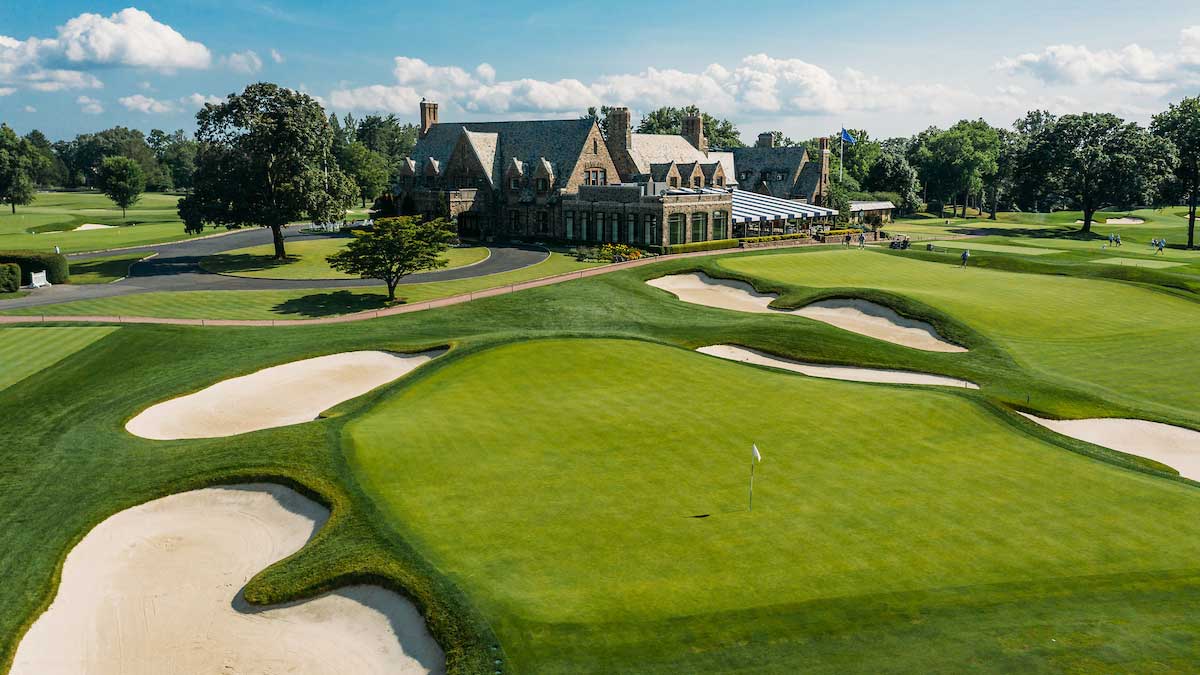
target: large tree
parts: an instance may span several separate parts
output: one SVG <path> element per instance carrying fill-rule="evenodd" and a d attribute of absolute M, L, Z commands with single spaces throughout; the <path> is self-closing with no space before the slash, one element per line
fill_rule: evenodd
<path fill-rule="evenodd" d="M 354 183 L 344 175 L 332 154 L 333 132 L 321 106 L 308 95 L 267 83 L 257 83 L 215 105 L 210 103 L 197 113 L 198 130 L 196 134 L 198 145 L 192 193 L 180 201 L 179 212 L 189 232 L 199 232 L 205 223 L 230 227 L 249 225 L 268 227 L 272 232 L 276 259 L 286 259 L 282 230 L 288 223 L 299 220 L 326 221 L 342 217 L 355 195 Z"/>
<path fill-rule="evenodd" d="M 344 250 L 327 257 L 329 263 L 335 270 L 384 281 L 387 286 L 389 303 L 395 300 L 395 289 L 402 278 L 414 273 L 446 266 L 448 262 L 442 255 L 456 238 L 453 225 L 444 219 L 424 220 L 412 217 L 378 218 L 372 228 L 354 236 Z"/>
<path fill-rule="evenodd" d="M 17 205 L 25 205 L 31 203 L 36 195 L 35 177 L 42 160 L 36 148 L 26 139 L 19 137 L 7 124 L 0 124 L 0 203 L 7 203 L 15 215 Z"/>
<path fill-rule="evenodd" d="M 908 162 L 902 153 L 893 147 L 882 149 L 878 158 L 868 174 L 865 188 L 875 192 L 893 192 L 900 195 L 900 202 L 896 206 L 903 212 L 913 212 L 919 209 L 921 204 L 920 185 L 917 172 Z"/>
<path fill-rule="evenodd" d="M 373 201 L 387 188 L 389 177 L 389 167 L 388 160 L 380 153 L 370 150 L 361 141 L 354 141 L 345 149 L 342 167 L 354 182 L 363 207 L 368 199 Z"/>
<path fill-rule="evenodd" d="M 716 118 L 706 113 L 702 113 L 695 105 L 680 108 L 672 107 L 663 107 L 645 114 L 636 129 L 636 133 L 657 134 L 681 134 L 683 119 L 690 115 L 702 114 L 704 134 L 711 148 L 729 148 L 744 147 L 737 127 L 729 120 Z"/>
<path fill-rule="evenodd" d="M 145 177 L 139 163 L 129 158 L 121 156 L 111 156 L 103 160 L 97 173 L 96 186 L 122 210 L 122 217 L 125 218 L 127 209 L 138 202 L 146 186 Z"/>
<path fill-rule="evenodd" d="M 964 119 L 949 129 L 930 138 L 923 146 L 920 152 L 921 161 L 938 178 L 942 188 L 952 200 L 958 195 L 962 195 L 963 217 L 967 216 L 967 203 L 971 195 L 977 195 L 982 189 L 984 176 L 995 172 L 999 145 L 999 138 L 996 130 L 982 120 L 969 121 Z"/>
<path fill-rule="evenodd" d="M 865 185 L 870 171 L 879 158 L 881 151 L 880 143 L 871 139 L 867 131 L 859 129 L 851 129 L 847 132 L 855 139 L 854 143 L 839 144 L 837 140 L 841 138 L 840 132 L 830 137 L 834 139 L 833 154 L 837 154 L 846 175 L 853 177 L 860 184 Z"/>
<path fill-rule="evenodd" d="M 1013 191 L 1015 182 L 1018 163 L 1024 152 L 1025 146 L 1025 137 L 1018 133 L 1007 129 L 997 129 L 999 143 L 994 170 L 990 171 L 983 176 L 984 187 L 991 196 L 990 220 L 996 220 L 1002 194 L 1006 197 Z"/>
<path fill-rule="evenodd" d="M 1127 122 L 1110 113 L 1082 113 L 1062 116 L 1055 121 L 1048 139 L 1053 185 L 1083 213 L 1081 232 L 1090 233 L 1094 214 L 1102 208 L 1109 206 L 1132 206 L 1148 200 L 1165 168 L 1164 163 L 1173 161 L 1173 149 L 1135 123 Z"/>
<path fill-rule="evenodd" d="M 1195 229 L 1198 199 L 1200 199 L 1200 97 L 1191 97 L 1170 106 L 1168 110 L 1155 116 L 1151 125 L 1151 133 L 1174 144 L 1178 159 L 1170 182 L 1174 189 L 1169 192 L 1188 204 L 1188 249 L 1195 247 Z"/>

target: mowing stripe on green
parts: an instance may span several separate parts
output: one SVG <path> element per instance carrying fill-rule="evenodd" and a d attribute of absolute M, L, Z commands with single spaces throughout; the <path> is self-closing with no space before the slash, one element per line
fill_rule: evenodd
<path fill-rule="evenodd" d="M 965 249 L 1001 253 L 1008 253 L 1028 255 L 1047 255 L 1060 253 L 1060 251 L 1053 249 L 980 243 L 968 240 L 957 240 L 953 241 L 939 241 L 931 242 L 934 246 L 955 249 Z"/>
<path fill-rule="evenodd" d="M 27 377 L 56 363 L 114 331 L 118 327 L 24 327 L 0 329 L 0 391 Z"/>

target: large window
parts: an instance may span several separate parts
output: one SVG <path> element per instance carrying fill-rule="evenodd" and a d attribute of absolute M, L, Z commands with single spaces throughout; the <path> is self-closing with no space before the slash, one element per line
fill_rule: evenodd
<path fill-rule="evenodd" d="M 564 221 L 566 239 L 570 240 L 575 239 L 575 219 L 573 211 L 564 211 L 563 217 Z"/>
<path fill-rule="evenodd" d="M 692 213 L 691 222 L 691 242 L 701 242 L 707 240 L 707 232 L 708 218 L 707 213 L 702 212 Z"/>
<path fill-rule="evenodd" d="M 640 240 L 637 234 L 637 215 L 632 213 L 627 215 L 627 227 L 625 241 L 629 243 L 636 243 Z"/>
<path fill-rule="evenodd" d="M 594 239 L 597 241 L 604 241 L 606 225 L 606 214 L 602 212 L 594 213 L 595 219 L 595 234 Z"/>
<path fill-rule="evenodd" d="M 578 211 L 579 223 L 579 234 L 578 238 L 582 240 L 589 240 L 590 212 L 586 211 Z"/>
<path fill-rule="evenodd" d="M 521 212 L 514 210 L 509 212 L 509 227 L 511 232 L 518 232 L 521 224 Z"/>
<path fill-rule="evenodd" d="M 536 215 L 538 231 L 541 234 L 547 234 L 549 231 L 549 214 L 545 211 L 538 211 Z"/>
<path fill-rule="evenodd" d="M 673 245 L 685 243 L 686 233 L 686 214 L 680 213 L 675 213 L 670 215 L 669 224 L 669 244 Z"/>
<path fill-rule="evenodd" d="M 649 214 L 645 216 L 645 227 L 644 229 L 646 237 L 645 243 L 648 245 L 661 245 L 661 235 L 659 228 L 657 215 Z"/>
<path fill-rule="evenodd" d="M 621 241 L 622 218 L 620 213 L 612 213 L 610 219 L 610 230 L 608 240 L 613 242 L 617 242 Z"/>
<path fill-rule="evenodd" d="M 585 171 L 584 184 L 592 186 L 597 185 L 607 185 L 606 169 L 588 169 Z"/>
<path fill-rule="evenodd" d="M 724 211 L 717 211 L 713 213 L 712 222 L 712 239 L 717 240 L 729 238 L 728 225 L 728 214 Z"/>
<path fill-rule="evenodd" d="M 543 178 L 539 178 L 536 182 L 536 188 L 539 193 L 545 193 L 549 188 L 549 184 L 547 179 Z"/>

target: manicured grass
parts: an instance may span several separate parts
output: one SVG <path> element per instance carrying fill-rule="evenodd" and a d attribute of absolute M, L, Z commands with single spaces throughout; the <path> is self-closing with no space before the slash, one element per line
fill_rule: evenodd
<path fill-rule="evenodd" d="M 130 266 L 146 257 L 144 253 L 117 255 L 78 261 L 72 261 L 70 265 L 70 283 L 75 284 L 96 284 L 111 283 L 127 276 Z"/>
<path fill-rule="evenodd" d="M 252 320 L 313 318 L 382 308 L 386 306 L 386 293 L 372 286 L 329 290 L 206 291 L 154 292 L 24 308 L 0 313 L 31 316 L 44 315 L 101 315 Z M 414 303 L 513 284 L 595 266 L 595 263 L 583 263 L 555 251 L 548 259 L 529 267 L 509 272 L 461 280 L 400 285 L 396 296 L 403 302 Z"/>
<path fill-rule="evenodd" d="M 1119 258 L 1111 258 L 1097 259 L 1090 262 L 1101 264 L 1108 264 L 1112 265 L 1141 267 L 1157 269 L 1161 269 L 1184 266 L 1186 263 L 1172 262 L 1164 260 L 1152 260 L 1132 258 Z"/>
<path fill-rule="evenodd" d="M 951 316 L 986 335 L 1041 376 L 1082 385 L 1099 398 L 1172 416 L 1194 416 L 1200 408 L 1200 363 L 1193 357 L 1200 349 L 1200 333 L 1194 329 L 1200 319 L 1200 304 L 1129 284 L 1043 275 L 1027 275 L 973 268 L 966 269 L 872 252 L 823 251 L 810 253 L 721 259 L 719 267 L 751 277 L 799 287 L 834 288 L 872 288 L 906 296 Z"/>
<path fill-rule="evenodd" d="M 56 363 L 113 332 L 116 327 L 26 327 L 0 328 L 0 391 Z"/>
<path fill-rule="evenodd" d="M 1195 570 L 1200 547 L 1200 491 L 1094 462 L 1025 434 L 968 398 L 925 390 L 845 384 L 769 372 L 661 346 L 629 341 L 560 340 L 511 344 L 459 359 L 397 393 L 346 427 L 356 476 L 392 523 L 470 596 L 496 630 L 516 672 L 707 672 L 764 668 L 773 672 L 887 671 L 932 672 L 972 662 L 996 670 L 1036 670 L 1048 655 L 1066 671 L 1083 666 L 1121 670 L 1157 659 L 1126 639 L 1078 652 L 1094 626 L 1080 615 L 1063 622 L 1058 600 L 1039 604 L 1019 626 L 1009 623 L 1024 595 L 1043 596 L 1046 587 L 1129 593 L 1136 578 L 1153 578 L 1165 570 Z M 752 512 L 747 511 L 749 443 L 762 448 Z M 1154 622 L 1134 614 L 1120 630 L 1152 640 Z M 1027 653 L 1029 639 L 1042 632 L 1038 656 Z M 825 417 L 797 400 L 845 414 Z"/>
<path fill-rule="evenodd" d="M 38 194 L 33 204 L 17 208 L 15 216 L 7 209 L 0 210 L 0 250 L 9 249 L 53 250 L 56 245 L 65 253 L 111 249 L 172 241 L 188 238 L 176 211 L 179 195 L 146 192 L 137 205 L 129 209 L 125 219 L 107 197 L 97 192 L 44 192 Z M 86 223 L 120 226 L 106 229 L 79 231 L 73 229 Z"/>
<path fill-rule="evenodd" d="M 1058 251 L 1042 248 L 981 243 L 975 240 L 965 240 L 941 241 L 930 242 L 933 246 L 945 248 L 978 250 L 1002 253 L 1009 253 L 1027 255 L 1044 255 L 1057 253 Z"/>
<path fill-rule="evenodd" d="M 1132 284 L 969 269 L 948 277 L 922 269 L 952 267 L 873 252 L 825 250 L 677 260 L 440 309 L 356 323 L 272 329 L 128 325 L 0 391 L 6 440 L 0 448 L 0 671 L 28 625 L 55 595 L 56 571 L 78 538 L 112 513 L 156 497 L 209 485 L 270 479 L 294 486 L 332 507 L 333 519 L 303 550 L 260 573 L 243 590 L 252 603 L 288 602 L 352 583 L 380 583 L 413 597 L 448 655 L 450 673 L 505 672 L 1188 672 L 1200 658 L 1198 488 L 1150 463 L 1066 439 L 1000 409 L 1005 404 L 1074 416 L 1143 416 L 1200 427 L 1196 393 L 1179 389 L 1195 357 L 1135 352 L 1138 342 L 1193 339 L 1154 302 L 1181 299 Z M 221 439 L 156 442 L 126 434 L 123 423 L 148 405 L 271 365 L 355 349 L 415 351 L 443 345 L 454 349 L 411 376 L 339 406 L 313 422 Z M 822 283 L 900 288 L 867 292 L 929 320 L 972 351 L 960 354 L 918 352 L 792 316 L 739 313 L 689 305 L 643 283 L 653 276 L 699 269 L 725 275 L 743 265 L 788 302 L 840 290 L 764 279 L 810 273 Z M 948 391 L 818 380 L 712 359 L 688 351 L 715 342 L 739 344 L 806 361 L 921 370 L 978 382 L 979 391 Z M 1059 344 L 1079 348 L 1098 372 L 1126 368 L 1121 397 L 1086 378 L 1063 375 L 1055 358 Z M 753 514 L 743 510 L 751 441 L 762 447 Z M 1056 303 L 1031 320 L 1022 313 L 1043 282 Z M 1033 266 L 1047 258 L 984 254 Z M 1141 324 L 1110 308 L 1132 302 Z M 1127 270 L 1103 265 L 1077 265 L 1097 272 Z M 1048 357 L 1020 341 L 1051 347 Z"/>
<path fill-rule="evenodd" d="M 299 279 L 353 279 L 359 276 L 342 273 L 331 268 L 325 258 L 341 250 L 349 240 L 349 236 L 330 236 L 321 238 L 287 242 L 288 261 L 283 262 L 275 261 L 272 244 L 234 250 L 206 257 L 200 262 L 201 267 L 211 272 L 256 278 Z M 444 257 L 448 262 L 447 268 L 464 266 L 482 261 L 488 257 L 488 248 L 480 247 L 450 248 Z"/>

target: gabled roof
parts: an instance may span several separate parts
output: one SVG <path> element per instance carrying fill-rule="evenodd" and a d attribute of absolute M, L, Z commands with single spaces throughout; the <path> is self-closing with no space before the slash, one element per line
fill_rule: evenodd
<path fill-rule="evenodd" d="M 509 159 L 508 164 L 508 171 L 514 171 L 519 175 L 524 175 L 525 168 L 524 167 L 524 162 L 514 157 Z"/>
<path fill-rule="evenodd" d="M 706 180 L 711 181 L 716 173 L 719 167 L 723 169 L 722 165 L 718 162 L 713 162 L 706 164 L 701 164 L 701 169 Z"/>
<path fill-rule="evenodd" d="M 544 157 L 552 167 L 567 167 L 557 173 L 556 186 L 563 185 L 577 161 L 595 122 L 591 117 L 582 119 L 497 122 L 442 123 L 432 126 L 426 135 L 418 140 L 411 154 L 412 158 L 430 158 L 438 162 L 446 162 L 464 131 L 470 132 L 472 145 L 479 154 L 491 141 L 496 146 L 491 150 L 492 164 L 488 176 L 503 175 L 503 162 L 514 158 L 528 165 Z M 485 134 L 490 141 L 474 134 Z"/>
<path fill-rule="evenodd" d="M 463 127 L 462 132 L 468 144 L 475 152 L 490 184 L 495 186 L 495 176 L 500 175 L 497 165 L 497 158 L 496 154 L 498 143 L 498 135 L 493 132 L 475 132 Z"/>
<path fill-rule="evenodd" d="M 812 190 L 804 191 L 801 187 L 801 167 L 815 166 L 818 180 L 820 175 L 820 165 L 808 160 L 806 149 L 802 146 L 791 146 L 787 147 L 756 147 L 736 148 L 732 150 L 737 172 L 737 179 L 747 186 L 757 186 L 762 180 L 771 196 L 785 199 L 794 196 L 809 196 L 816 187 L 816 181 L 812 180 Z M 744 180 L 742 174 L 750 173 Z"/>
<path fill-rule="evenodd" d="M 677 175 L 679 173 L 676 164 L 672 161 L 664 163 L 658 163 L 650 164 L 646 173 L 651 177 L 654 182 L 666 182 L 672 168 L 675 167 Z"/>
<path fill-rule="evenodd" d="M 821 174 L 821 166 L 819 162 L 813 161 L 809 161 L 802 169 L 800 175 L 797 180 L 794 192 L 797 197 L 802 197 L 810 200 L 814 198 L 820 182 Z"/>
<path fill-rule="evenodd" d="M 632 133 L 630 139 L 630 155 L 639 173 L 649 173 L 651 164 L 702 162 L 709 161 L 706 155 L 693 146 L 688 140 L 681 136 L 668 134 L 648 134 Z"/>

